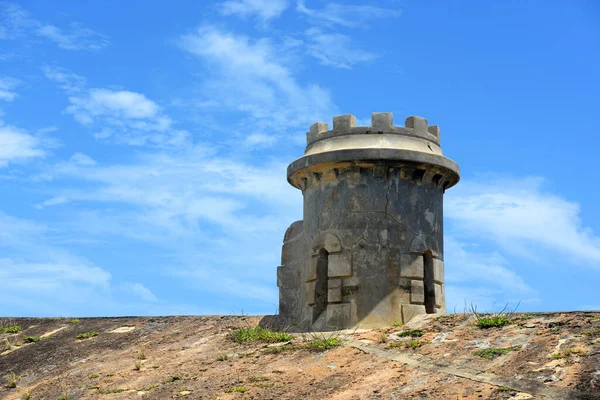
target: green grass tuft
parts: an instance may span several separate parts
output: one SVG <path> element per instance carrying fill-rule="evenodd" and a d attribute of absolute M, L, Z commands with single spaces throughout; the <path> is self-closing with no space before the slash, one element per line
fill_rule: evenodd
<path fill-rule="evenodd" d="M 507 348 L 490 348 L 482 349 L 474 351 L 472 354 L 486 359 L 491 360 L 498 356 L 506 354 L 512 351 L 517 351 L 520 349 L 520 345 Z"/>
<path fill-rule="evenodd" d="M 99 390 L 95 393 L 102 394 L 110 394 L 121 393 L 127 391 L 128 389 L 119 388 L 116 388 L 112 389 L 97 389 Z"/>
<path fill-rule="evenodd" d="M 82 340 L 80 339 L 85 339 L 98 336 L 100 334 L 97 332 L 85 332 L 87 333 L 78 334 L 76 338 Z"/>
<path fill-rule="evenodd" d="M 33 343 L 37 342 L 41 340 L 41 338 L 36 336 L 24 336 L 23 339 L 25 343 Z"/>
<path fill-rule="evenodd" d="M 15 326 L 0 327 L 0 333 L 18 333 L 22 331 L 22 327 L 14 325 Z"/>
<path fill-rule="evenodd" d="M 269 378 L 264 376 L 252 376 L 247 378 L 249 382 L 253 382 L 268 381 L 269 379 Z"/>
<path fill-rule="evenodd" d="M 557 353 L 554 353 L 550 356 L 554 359 L 560 359 L 567 358 L 571 355 L 574 355 L 587 356 L 587 352 L 583 350 L 575 349 L 571 348 L 567 348 L 562 350 Z"/>
<path fill-rule="evenodd" d="M 232 340 L 238 343 L 245 343 L 255 341 L 260 341 L 274 343 L 279 342 L 283 342 L 291 340 L 293 338 L 290 334 L 282 332 L 275 332 L 265 328 L 258 326 L 247 328 L 242 328 L 235 330 L 232 334 Z"/>
<path fill-rule="evenodd" d="M 509 324 L 510 321 L 504 316 L 494 316 L 490 317 L 483 317 L 477 320 L 476 324 L 474 325 L 482 329 L 486 329 L 490 328 L 499 327 Z"/>
<path fill-rule="evenodd" d="M 404 342 L 396 342 L 389 345 L 389 347 L 393 348 L 397 348 L 401 347 L 408 348 L 416 349 L 424 345 L 432 343 L 428 341 L 422 341 L 410 340 L 412 341 Z"/>
<path fill-rule="evenodd" d="M 314 338 L 306 344 L 306 348 L 316 351 L 325 351 L 334 348 L 338 346 L 342 343 L 341 339 L 337 337 L 330 337 L 328 338 Z"/>
<path fill-rule="evenodd" d="M 422 330 L 416 329 L 410 329 L 408 330 L 404 330 L 398 333 L 397 336 L 402 337 L 409 337 L 407 336 L 414 337 L 419 337 L 423 336 L 424 332 Z"/>
<path fill-rule="evenodd" d="M 248 389 L 245 387 L 233 387 L 233 388 L 226 390 L 226 392 L 231 393 L 233 392 L 242 393 L 246 392 Z"/>

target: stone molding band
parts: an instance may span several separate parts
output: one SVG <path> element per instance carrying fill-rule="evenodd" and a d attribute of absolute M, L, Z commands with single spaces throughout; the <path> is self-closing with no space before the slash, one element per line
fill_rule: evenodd
<path fill-rule="evenodd" d="M 348 149 L 314 154 L 301 157 L 290 164 L 287 169 L 287 177 L 289 184 L 303 191 L 302 172 L 310 173 L 314 171 L 322 171 L 326 164 L 332 164 L 331 168 L 342 168 L 347 166 L 364 164 L 368 165 L 385 164 L 391 167 L 399 167 L 406 166 L 417 169 L 430 170 L 439 174 L 445 178 L 444 190 L 455 185 L 460 180 L 460 170 L 457 164 L 450 159 L 443 156 L 408 150 L 394 149 Z"/>

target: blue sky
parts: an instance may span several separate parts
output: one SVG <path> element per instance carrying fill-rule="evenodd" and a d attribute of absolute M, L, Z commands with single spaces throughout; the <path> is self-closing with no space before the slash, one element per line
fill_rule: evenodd
<path fill-rule="evenodd" d="M 466 301 L 486 310 L 521 301 L 520 311 L 600 309 L 600 218 L 597 155 L 600 144 L 600 7 L 596 1 L 461 2 L 383 1 L 251 0 L 101 3 L 36 1 L 0 4 L 0 315 L 29 316 L 275 313 L 277 308 L 276 272 L 284 232 L 291 222 L 302 218 L 302 194 L 286 183 L 285 167 L 303 152 L 306 129 L 315 121 L 331 122 L 334 115 L 350 113 L 368 124 L 372 111 L 392 111 L 399 126 L 408 115 L 419 115 L 440 126 L 443 152 L 461 165 L 462 181 L 445 194 L 445 255 L 448 309 L 462 311 Z"/>

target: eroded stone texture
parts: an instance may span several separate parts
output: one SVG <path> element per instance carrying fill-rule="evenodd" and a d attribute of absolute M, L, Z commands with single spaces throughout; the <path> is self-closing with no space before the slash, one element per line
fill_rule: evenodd
<path fill-rule="evenodd" d="M 286 232 L 282 252 L 282 266 L 278 267 L 278 284 L 280 291 L 279 316 L 286 325 L 296 330 L 324 330 L 384 326 L 401 321 L 406 322 L 415 315 L 431 312 L 443 312 L 445 308 L 443 254 L 443 192 L 459 181 L 458 165 L 443 156 L 439 144 L 439 127 L 428 127 L 426 118 L 408 117 L 405 128 L 392 126 L 392 113 L 374 113 L 372 127 L 356 127 L 354 115 L 334 117 L 334 130 L 328 131 L 325 123 L 314 123 L 307 137 L 308 143 L 305 155 L 288 166 L 288 181 L 304 193 L 304 220 L 294 222 Z"/>

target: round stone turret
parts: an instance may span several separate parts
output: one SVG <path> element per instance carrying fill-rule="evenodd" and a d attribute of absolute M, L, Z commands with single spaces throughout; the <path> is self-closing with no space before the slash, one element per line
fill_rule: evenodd
<path fill-rule="evenodd" d="M 280 320 L 297 330 L 329 330 L 362 327 L 388 326 L 395 322 L 406 322 L 416 314 L 444 312 L 445 308 L 443 254 L 443 192 L 459 181 L 459 169 L 456 163 L 443 156 L 440 144 L 440 132 L 438 126 L 429 126 L 426 119 L 414 116 L 407 118 L 404 127 L 393 126 L 392 113 L 373 113 L 371 126 L 357 128 L 354 115 L 334 116 L 332 130 L 323 122 L 314 123 L 308 132 L 305 154 L 288 166 L 288 181 L 304 193 L 304 219 L 292 224 L 285 235 L 282 253 L 282 264 L 278 269 L 278 284 L 280 291 Z"/>

